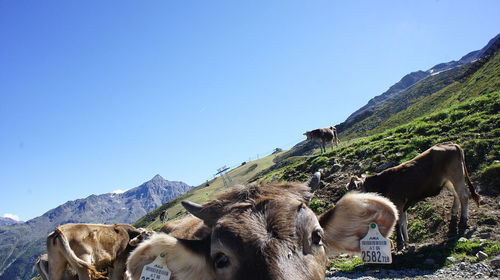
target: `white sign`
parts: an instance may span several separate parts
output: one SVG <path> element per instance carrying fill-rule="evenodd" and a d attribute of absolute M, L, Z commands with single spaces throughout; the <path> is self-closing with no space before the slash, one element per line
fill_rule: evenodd
<path fill-rule="evenodd" d="M 171 277 L 171 272 L 168 268 L 167 265 L 161 260 L 165 257 L 162 255 L 160 255 L 151 263 L 144 266 L 141 275 L 139 279 L 142 280 L 169 280 Z"/>
<path fill-rule="evenodd" d="M 383 263 L 388 264 L 392 263 L 391 244 L 389 240 L 383 236 L 381 234 L 376 223 L 371 223 L 367 234 L 360 242 L 361 253 L 362 261 L 366 263 Z"/>

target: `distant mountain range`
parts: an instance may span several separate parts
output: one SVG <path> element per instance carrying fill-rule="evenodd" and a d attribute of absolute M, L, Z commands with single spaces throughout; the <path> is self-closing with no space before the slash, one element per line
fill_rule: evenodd
<path fill-rule="evenodd" d="M 56 226 L 67 223 L 102 223 L 106 224 L 121 223 L 133 223 L 142 216 L 172 199 L 182 195 L 193 187 L 181 182 L 169 181 L 157 174 L 150 180 L 137 187 L 121 193 L 109 193 L 98 195 L 92 195 L 86 198 L 67 202 L 47 212 L 41 216 L 20 224 L 14 224 L 0 227 L 0 280 L 29 279 L 33 276 L 32 268 L 37 256 L 45 251 L 45 239 L 48 233 L 53 230 Z"/>
<path fill-rule="evenodd" d="M 13 219 L 6 217 L 0 217 L 0 226 L 6 226 L 15 224 L 22 223 L 21 221 L 17 221 Z"/>

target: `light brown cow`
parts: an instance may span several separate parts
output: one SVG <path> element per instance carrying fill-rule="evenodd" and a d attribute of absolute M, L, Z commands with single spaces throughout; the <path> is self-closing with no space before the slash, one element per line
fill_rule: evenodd
<path fill-rule="evenodd" d="M 318 218 L 307 205 L 312 196 L 311 189 L 307 184 L 292 183 L 280 184 L 269 183 L 235 187 L 221 194 L 215 199 L 203 205 L 184 201 L 183 206 L 197 218 L 191 216 L 167 229 L 171 234 L 159 233 L 139 245 L 131 254 L 127 262 L 127 272 L 133 280 L 139 280 L 143 267 L 162 254 L 162 261 L 172 273 L 171 280 L 256 279 L 269 280 L 324 279 L 327 260 L 326 250 L 360 251 L 360 239 L 366 235 L 370 223 L 374 222 L 378 224 L 384 236 L 390 235 L 397 218 L 397 211 L 394 205 L 387 199 L 375 194 L 350 193 L 340 200 L 337 205 Z M 189 225 L 197 228 L 193 233 L 182 228 Z M 195 233 L 201 232 L 203 227 L 206 235 L 195 237 Z"/>
<path fill-rule="evenodd" d="M 363 179 L 353 176 L 346 188 L 351 189 L 360 189 L 367 192 L 376 192 L 390 199 L 397 207 L 400 215 L 397 227 L 397 233 L 398 249 L 406 248 L 408 241 L 406 210 L 411 206 L 427 197 L 435 196 L 439 194 L 442 188 L 447 187 L 454 194 L 454 201 L 451 211 L 452 219 L 457 219 L 459 205 L 461 208 L 461 216 L 460 223 L 462 227 L 466 227 L 468 214 L 468 205 L 469 191 L 476 204 L 480 204 L 480 198 L 469 179 L 462 148 L 458 144 L 450 143 L 444 143 L 435 145 L 411 160 L 394 167 L 385 170 L 375 175 L 370 175 Z"/>
<path fill-rule="evenodd" d="M 308 131 L 303 134 L 308 138 L 306 139 L 312 141 L 316 141 L 320 144 L 321 150 L 322 152 L 326 152 L 326 145 L 327 143 L 331 143 L 333 149 L 336 144 L 338 147 L 339 141 L 336 128 L 334 126 L 330 126 L 330 127 L 314 129 L 315 130 Z"/>
<path fill-rule="evenodd" d="M 56 228 L 47 238 L 48 261 L 49 273 L 49 279 L 54 280 L 66 279 L 65 275 L 68 265 L 72 267 L 77 273 L 80 280 L 98 279 L 105 277 L 106 271 L 110 268 L 113 280 L 122 279 L 125 271 L 125 263 L 129 253 L 133 247 L 148 236 L 150 232 L 138 229 L 126 224 L 105 225 L 97 224 L 66 224 Z"/>

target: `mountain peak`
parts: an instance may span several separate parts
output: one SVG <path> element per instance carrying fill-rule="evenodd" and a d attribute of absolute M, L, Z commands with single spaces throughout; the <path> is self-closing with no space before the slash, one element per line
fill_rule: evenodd
<path fill-rule="evenodd" d="M 149 181 L 160 181 L 160 180 L 162 181 L 167 180 L 161 176 L 162 175 L 157 174 Z"/>
<path fill-rule="evenodd" d="M 15 220 L 11 218 L 7 217 L 0 217 L 0 226 L 4 226 L 16 224 L 22 223 L 22 221 Z"/>

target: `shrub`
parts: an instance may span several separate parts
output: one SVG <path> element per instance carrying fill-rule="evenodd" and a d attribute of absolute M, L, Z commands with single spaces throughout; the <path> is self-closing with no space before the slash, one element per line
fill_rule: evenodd
<path fill-rule="evenodd" d="M 326 167 L 327 166 L 329 162 L 329 158 L 324 156 L 318 156 L 311 161 L 311 165 L 310 170 L 314 171 L 320 168 Z"/>
<path fill-rule="evenodd" d="M 324 212 L 324 207 L 326 204 L 325 202 L 317 198 L 313 198 L 310 202 L 309 205 L 310 209 L 314 211 L 316 214 L 320 214 Z"/>
<path fill-rule="evenodd" d="M 475 139 L 464 143 L 463 148 L 469 153 L 466 153 L 466 160 L 467 164 L 471 171 L 477 170 L 479 166 L 486 158 L 492 147 L 488 140 L 479 139 Z"/>
<path fill-rule="evenodd" d="M 478 223 L 482 225 L 486 224 L 487 225 L 496 225 L 497 223 L 496 218 L 492 216 L 487 216 L 485 217 L 481 217 L 478 222 Z"/>
<path fill-rule="evenodd" d="M 445 119 L 448 118 L 448 113 L 446 112 L 440 112 L 431 115 L 424 119 L 430 121 L 437 122 Z"/>
<path fill-rule="evenodd" d="M 481 173 L 482 173 L 482 175 L 483 179 L 492 180 L 498 180 L 499 177 L 500 179 L 500 162 L 495 162 L 490 165 L 484 168 Z"/>
<path fill-rule="evenodd" d="M 411 242 L 418 242 L 428 237 L 428 230 L 424 223 L 420 220 L 416 220 L 410 223 L 409 222 L 408 233 L 410 241 Z"/>

